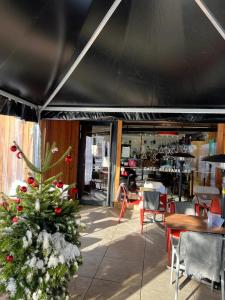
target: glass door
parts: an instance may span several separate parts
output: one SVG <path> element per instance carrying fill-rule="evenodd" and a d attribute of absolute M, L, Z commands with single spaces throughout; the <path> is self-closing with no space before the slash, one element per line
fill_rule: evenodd
<path fill-rule="evenodd" d="M 80 169 L 80 178 L 79 182 L 80 190 L 80 203 L 86 204 L 107 205 L 108 203 L 109 184 L 110 164 L 110 152 L 111 128 L 110 124 L 108 125 L 91 125 L 83 124 L 81 130 L 81 143 L 80 156 L 82 160 L 82 164 Z"/>

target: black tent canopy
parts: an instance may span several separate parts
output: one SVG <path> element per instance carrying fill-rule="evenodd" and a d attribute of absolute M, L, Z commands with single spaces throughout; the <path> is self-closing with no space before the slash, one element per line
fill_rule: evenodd
<path fill-rule="evenodd" d="M 128 120 L 164 120 L 220 122 L 225 121 L 225 0 L 67 0 L 39 0 L 35 1 L 25 0 L 2 0 L 0 4 L 0 108 L 2 114 L 16 115 L 27 120 L 36 120 L 41 110 L 41 118 L 76 119 L 103 119 L 118 118 Z M 89 42 L 90 47 L 84 51 Z"/>

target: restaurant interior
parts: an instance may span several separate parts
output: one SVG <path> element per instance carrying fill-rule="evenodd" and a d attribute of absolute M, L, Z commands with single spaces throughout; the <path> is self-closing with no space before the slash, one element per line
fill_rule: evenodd
<path fill-rule="evenodd" d="M 26 151 L 30 159 L 40 166 L 42 158 L 40 153 L 55 141 L 54 157 L 60 159 L 59 152 L 71 147 L 67 162 L 61 167 L 55 165 L 48 173 L 49 178 L 59 173 L 60 188 L 56 191 L 63 197 L 63 187 L 75 183 L 75 194 L 64 201 L 79 201 L 81 218 L 88 226 L 80 235 L 83 265 L 79 267 L 78 276 L 70 280 L 72 299 L 115 300 L 146 300 L 150 299 L 177 300 L 224 300 L 225 204 L 225 34 L 225 0 L 141 0 L 107 0 L 21 1 L 0 1 L 0 129 L 1 133 L 0 170 L 0 186 L 7 191 L 14 180 L 27 178 L 29 172 L 20 153 L 12 159 L 9 150 L 13 141 L 17 140 Z M 50 215 L 61 220 L 58 214 L 66 212 L 59 207 L 54 207 L 58 213 Z M 22 211 L 19 205 L 17 213 L 26 220 L 26 208 Z M 67 224 L 61 224 L 56 228 L 62 235 Z M 24 256 L 34 252 L 21 247 Z M 47 284 L 40 278 L 41 288 L 47 290 Z M 31 299 L 40 299 L 37 289 Z M 17 225 L 12 223 L 9 215 L 9 223 L 13 230 Z M 71 227 L 65 241 L 70 242 Z M 13 273 L 9 283 L 16 278 Z M 8 255 L 12 263 L 12 256 L 9 250 Z M 32 287 L 33 282 L 28 282 L 28 287 Z"/>

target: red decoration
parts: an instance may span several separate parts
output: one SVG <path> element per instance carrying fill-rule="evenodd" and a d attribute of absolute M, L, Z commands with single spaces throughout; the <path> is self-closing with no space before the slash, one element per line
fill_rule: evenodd
<path fill-rule="evenodd" d="M 26 191 L 27 193 L 27 187 L 25 186 L 20 186 L 20 191 L 25 193 Z"/>
<path fill-rule="evenodd" d="M 57 182 L 58 184 L 57 180 L 56 180 L 51 183 L 56 186 L 57 186 Z"/>
<path fill-rule="evenodd" d="M 72 156 L 71 155 L 67 155 L 65 158 L 65 162 L 67 163 L 71 163 L 72 161 Z"/>
<path fill-rule="evenodd" d="M 72 187 L 70 191 L 72 194 L 77 194 L 78 193 L 78 189 L 76 187 Z"/>
<path fill-rule="evenodd" d="M 59 207 L 56 207 L 54 210 L 56 215 L 60 215 L 62 211 L 63 210 Z"/>
<path fill-rule="evenodd" d="M 17 206 L 16 208 L 18 212 L 24 211 L 23 210 L 23 206 Z"/>
<path fill-rule="evenodd" d="M 28 177 L 27 182 L 27 183 L 31 185 L 32 184 L 36 181 L 35 180 L 33 177 Z"/>
<path fill-rule="evenodd" d="M 6 255 L 6 260 L 11 263 L 13 262 L 14 257 L 12 255 L 8 255 L 7 257 Z"/>
<path fill-rule="evenodd" d="M 32 187 L 37 188 L 35 187 L 39 187 L 39 185 L 35 180 L 32 184 Z"/>
<path fill-rule="evenodd" d="M 22 155 L 22 152 L 18 152 L 16 155 L 18 159 L 21 159 L 22 158 L 21 153 Z"/>
<path fill-rule="evenodd" d="M 16 202 L 14 203 L 20 204 L 21 203 L 21 199 L 18 198 L 14 200 Z"/>
<path fill-rule="evenodd" d="M 12 218 L 12 222 L 15 223 L 17 223 L 19 219 L 19 218 L 15 216 L 15 217 Z"/>
<path fill-rule="evenodd" d="M 10 148 L 10 149 L 12 152 L 16 152 L 17 151 L 17 147 L 14 145 L 13 144 Z"/>
<path fill-rule="evenodd" d="M 8 205 L 9 204 L 5 201 L 1 201 L 0 204 L 0 206 L 4 207 L 6 209 Z"/>
<path fill-rule="evenodd" d="M 65 184 L 61 181 L 58 181 L 56 185 L 58 188 L 63 188 L 63 184 Z"/>
<path fill-rule="evenodd" d="M 126 177 L 128 176 L 128 173 L 126 171 L 122 171 L 121 174 L 121 176 Z"/>

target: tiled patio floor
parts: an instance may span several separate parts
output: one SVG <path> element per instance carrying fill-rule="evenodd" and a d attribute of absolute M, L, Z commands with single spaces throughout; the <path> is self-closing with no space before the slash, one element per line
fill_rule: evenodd
<path fill-rule="evenodd" d="M 76 299 L 103 300 L 108 299 L 118 300 L 122 299 L 133 300 L 170 300 L 174 299 L 174 286 L 169 285 L 170 272 L 167 268 L 167 258 L 165 248 L 165 240 L 164 231 L 160 223 L 149 224 L 145 226 L 145 233 L 140 235 L 139 216 L 138 211 L 129 211 L 121 224 L 118 224 L 118 209 L 99 207 L 86 207 L 81 210 L 82 217 L 82 221 L 88 225 L 81 238 L 84 263 L 79 270 L 78 276 L 71 283 L 71 299 Z M 196 300 L 221 299 L 221 293 L 216 291 L 211 292 L 210 288 L 197 282 L 192 280 L 188 281 L 184 278 L 180 279 L 182 283 L 179 300 Z"/>

